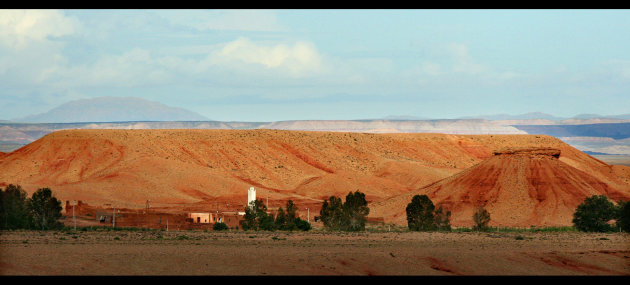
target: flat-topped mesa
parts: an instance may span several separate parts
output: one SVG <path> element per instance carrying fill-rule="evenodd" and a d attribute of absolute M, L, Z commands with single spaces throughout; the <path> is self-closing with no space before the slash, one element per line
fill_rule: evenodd
<path fill-rule="evenodd" d="M 560 149 L 552 148 L 508 148 L 502 150 L 493 152 L 493 155 L 515 155 L 538 156 L 548 156 L 556 158 L 559 158 L 561 152 Z"/>

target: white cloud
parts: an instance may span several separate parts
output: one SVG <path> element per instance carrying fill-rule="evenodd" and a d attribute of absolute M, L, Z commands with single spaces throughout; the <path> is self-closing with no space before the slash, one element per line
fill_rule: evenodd
<path fill-rule="evenodd" d="M 80 23 L 74 18 L 66 17 L 61 11 L 53 10 L 0 10 L 0 43 L 10 48 L 18 50 L 23 49 L 30 44 L 46 41 L 51 37 L 58 37 L 73 34 Z"/>
<path fill-rule="evenodd" d="M 287 72 L 289 76 L 300 77 L 315 73 L 322 71 L 323 64 L 321 56 L 313 44 L 301 41 L 296 42 L 291 45 L 283 44 L 276 44 L 266 45 L 253 42 L 246 38 L 240 38 L 226 44 L 221 48 L 211 53 L 209 60 L 212 64 L 230 67 L 237 67 L 242 64 L 258 66 L 269 69 Z"/>
<path fill-rule="evenodd" d="M 209 19 L 196 25 L 197 28 L 201 30 L 230 30 L 253 31 L 280 31 L 284 29 L 278 24 L 277 19 L 274 13 L 270 11 L 260 10 L 228 10 L 222 12 L 218 17 Z"/>
<path fill-rule="evenodd" d="M 437 63 L 431 62 L 424 62 L 421 68 L 424 73 L 430 75 L 439 75 L 443 74 L 443 71 L 441 65 Z"/>
<path fill-rule="evenodd" d="M 62 53 L 65 44 L 64 40 L 57 40 L 53 38 L 75 34 L 82 26 L 76 18 L 66 16 L 62 11 L 52 10 L 0 10 L 0 81 L 10 82 L 10 87 L 23 86 L 34 87 L 44 82 L 69 61 Z"/>
<path fill-rule="evenodd" d="M 211 30 L 242 31 L 277 32 L 287 30 L 279 24 L 276 15 L 274 11 L 266 10 L 157 10 L 153 12 L 166 19 L 172 23 L 178 25 L 191 27 L 200 31 Z"/>
<path fill-rule="evenodd" d="M 621 81 L 625 81 L 630 80 L 630 60 L 609 60 L 599 64 L 597 72 L 605 76 L 616 79 Z"/>
<path fill-rule="evenodd" d="M 450 52 L 454 59 L 453 68 L 452 66 L 454 72 L 470 74 L 478 74 L 488 70 L 486 67 L 473 61 L 473 60 L 468 51 L 468 47 L 463 44 L 452 44 L 447 47 L 447 50 Z"/>

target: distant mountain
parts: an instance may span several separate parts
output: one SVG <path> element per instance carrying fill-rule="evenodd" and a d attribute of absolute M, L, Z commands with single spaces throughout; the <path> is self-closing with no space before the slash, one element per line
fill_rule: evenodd
<path fill-rule="evenodd" d="M 460 119 L 476 119 L 497 120 L 522 120 L 543 119 L 555 121 L 560 121 L 567 118 L 557 117 L 549 114 L 538 112 L 532 112 L 518 115 L 502 114 L 486 115 L 463 117 Z"/>
<path fill-rule="evenodd" d="M 610 115 L 589 114 L 588 114 L 580 114 L 575 116 L 571 119 L 590 119 L 597 118 L 616 119 L 624 119 L 622 120 L 630 119 L 630 114 Z"/>
<path fill-rule="evenodd" d="M 68 102 L 42 114 L 33 115 L 13 120 L 19 122 L 58 123 L 85 122 L 117 122 L 140 121 L 208 121 L 209 119 L 194 112 L 180 108 L 172 107 L 156 102 L 134 97 L 99 97 L 90 99 L 82 99 Z"/>
<path fill-rule="evenodd" d="M 514 115 L 508 114 L 502 113 L 504 114 L 485 115 L 473 116 L 462 117 L 459 119 L 484 119 L 492 121 L 513 120 L 547 120 L 557 122 L 564 121 L 568 121 L 600 119 L 613 119 L 626 120 L 630 119 L 630 114 L 611 115 L 589 114 L 579 114 L 570 118 L 566 117 L 559 117 L 544 113 L 540 112 L 530 112 L 524 114 Z"/>
<path fill-rule="evenodd" d="M 578 114 L 580 115 L 573 116 L 572 119 L 588 119 L 599 118 L 610 117 L 608 116 L 604 116 L 597 114 Z M 615 116 L 610 116 L 613 117 Z"/>
<path fill-rule="evenodd" d="M 431 120 L 431 119 L 426 117 L 422 117 L 407 115 L 390 115 L 383 118 L 381 119 L 384 120 L 395 120 L 393 121 L 400 120 Z"/>

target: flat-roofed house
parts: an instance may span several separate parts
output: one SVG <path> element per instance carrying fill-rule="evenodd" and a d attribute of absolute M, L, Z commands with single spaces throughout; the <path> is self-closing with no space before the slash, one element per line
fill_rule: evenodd
<path fill-rule="evenodd" d="M 193 223 L 211 223 L 214 221 L 212 220 L 213 216 L 212 213 L 188 213 L 188 219 L 191 219 Z"/>

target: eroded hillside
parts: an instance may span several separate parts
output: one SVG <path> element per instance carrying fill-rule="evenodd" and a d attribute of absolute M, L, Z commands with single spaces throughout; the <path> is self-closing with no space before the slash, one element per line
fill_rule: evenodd
<path fill-rule="evenodd" d="M 559 161 L 591 175 L 615 189 L 628 187 L 628 172 L 626 168 L 607 165 L 549 136 L 521 135 L 457 135 L 412 133 L 400 134 L 383 134 L 264 130 L 65 130 L 52 133 L 24 147 L 0 157 L 0 184 L 20 184 L 30 193 L 41 187 L 51 187 L 61 200 L 82 200 L 93 205 L 113 204 L 119 207 L 142 208 L 149 199 L 152 206 L 176 210 L 196 208 L 203 209 L 220 204 L 239 209 L 246 203 L 247 189 L 251 186 L 256 187 L 258 198 L 268 198 L 272 207 L 282 205 L 289 199 L 296 201 L 300 207 L 310 207 L 312 213 L 317 213 L 322 200 L 332 195 L 343 197 L 350 191 L 361 190 L 372 203 L 413 191 L 474 166 L 491 157 L 495 151 L 509 147 L 552 147 L 562 151 Z"/>

